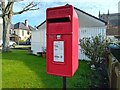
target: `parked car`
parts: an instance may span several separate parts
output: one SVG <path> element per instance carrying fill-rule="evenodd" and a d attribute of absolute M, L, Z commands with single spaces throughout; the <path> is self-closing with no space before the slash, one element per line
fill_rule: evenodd
<path fill-rule="evenodd" d="M 26 41 L 26 45 L 31 45 L 31 39 L 29 37 Z"/>
<path fill-rule="evenodd" d="M 16 46 L 16 42 L 12 41 L 9 42 L 9 47 L 15 47 Z"/>
<path fill-rule="evenodd" d="M 109 44 L 109 46 L 108 46 L 110 50 L 114 57 L 116 57 L 116 58 L 120 63 L 120 46 L 117 44 Z"/>
<path fill-rule="evenodd" d="M 10 41 L 8 46 L 11 47 L 15 47 L 16 46 L 16 42 L 12 41 Z M 0 46 L 2 46 L 3 42 L 4 41 L 0 40 Z"/>

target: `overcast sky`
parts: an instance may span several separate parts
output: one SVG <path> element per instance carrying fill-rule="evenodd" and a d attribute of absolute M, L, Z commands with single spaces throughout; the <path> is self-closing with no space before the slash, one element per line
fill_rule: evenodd
<path fill-rule="evenodd" d="M 34 0 L 34 1 L 38 2 L 37 1 L 39 2 L 40 1 L 39 8 L 40 6 L 40 9 L 36 11 L 31 11 L 24 13 L 20 15 L 13 16 L 12 21 L 13 25 L 14 24 L 18 22 L 24 22 L 25 19 L 28 19 L 30 25 L 33 26 L 37 26 L 45 20 L 46 14 L 46 8 L 58 6 L 64 5 L 68 3 L 69 4 L 73 5 L 73 6 L 82 10 L 94 16 L 98 17 L 99 9 L 102 15 L 104 12 L 104 14 L 108 13 L 108 8 L 109 10 L 109 12 L 112 13 L 118 13 L 118 3 L 120 0 L 98 0 L 100 1 L 95 0 Z M 22 9 L 24 6 L 25 5 L 29 3 L 29 2 L 33 0 L 25 0 L 24 2 L 22 1 L 18 3 L 15 3 L 14 7 L 14 11 L 18 11 Z"/>

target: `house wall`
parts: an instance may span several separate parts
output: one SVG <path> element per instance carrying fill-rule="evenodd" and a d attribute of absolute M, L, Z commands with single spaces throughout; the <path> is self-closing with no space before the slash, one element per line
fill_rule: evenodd
<path fill-rule="evenodd" d="M 36 52 L 43 52 L 43 48 L 46 48 L 46 31 L 47 30 L 44 29 L 40 30 L 32 31 L 32 35 L 31 40 L 32 44 L 31 42 L 31 49 L 35 55 L 36 54 L 38 53 Z"/>
<path fill-rule="evenodd" d="M 84 13 L 80 11 L 76 10 L 77 14 L 78 14 L 79 24 L 79 39 L 83 38 L 84 37 L 89 37 L 93 36 L 94 37 L 98 35 L 99 34 L 105 37 L 106 37 L 106 28 L 105 23 L 95 18 Z M 35 54 L 38 52 L 43 52 L 42 49 L 42 47 L 46 47 L 46 23 L 42 24 L 39 28 L 38 31 L 32 31 L 32 38 L 31 47 L 34 55 Z M 78 55 L 79 53 L 79 59 L 91 60 L 82 52 L 82 50 L 80 46 L 79 45 Z M 36 39 L 37 41 L 35 42 L 34 40 Z M 38 38 L 40 39 L 37 39 Z"/>
<path fill-rule="evenodd" d="M 31 33 L 31 31 L 29 31 L 30 33 L 28 36 L 28 30 L 16 29 L 15 28 L 12 32 L 13 34 L 15 30 L 15 34 L 19 36 L 20 38 L 21 36 L 21 40 L 25 41 L 30 37 Z M 23 33 L 24 33 L 24 34 L 23 35 Z"/>
<path fill-rule="evenodd" d="M 108 29 L 107 30 L 107 34 L 106 32 L 107 36 L 120 36 L 119 29 L 117 28 L 110 28 Z"/>
<path fill-rule="evenodd" d="M 85 28 L 80 28 L 79 31 L 79 39 L 81 39 L 85 37 L 94 37 L 100 35 L 104 37 L 106 37 L 106 28 L 104 27 L 83 27 Z M 79 45 L 78 55 L 79 53 L 78 57 L 79 55 L 79 59 L 84 60 L 90 60 L 83 52 L 81 47 Z"/>
<path fill-rule="evenodd" d="M 33 52 L 33 54 L 37 54 L 37 52 L 43 52 L 42 48 L 43 50 L 44 46 L 46 49 L 46 29 L 43 29 L 43 27 L 40 27 L 39 30 L 35 31 L 32 31 L 32 38 L 31 49 Z M 102 36 L 106 37 L 106 27 L 81 27 L 83 28 L 79 28 L 79 39 L 81 39 L 85 37 L 92 37 L 93 36 L 94 37 L 98 35 L 99 34 Z M 78 54 L 79 58 L 79 59 L 84 60 L 82 59 L 86 60 L 90 60 L 83 52 L 80 46 L 78 46 L 79 48 L 78 52 L 79 56 Z"/>

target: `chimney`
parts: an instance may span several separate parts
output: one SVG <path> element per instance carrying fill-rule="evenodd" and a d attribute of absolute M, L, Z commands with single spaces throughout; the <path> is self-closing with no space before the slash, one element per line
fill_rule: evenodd
<path fill-rule="evenodd" d="M 108 17 L 109 15 L 109 8 L 108 10 Z"/>
<path fill-rule="evenodd" d="M 28 27 L 28 20 L 26 18 L 25 23 L 26 27 Z"/>
<path fill-rule="evenodd" d="M 100 10 L 99 13 L 98 17 L 100 18 Z"/>

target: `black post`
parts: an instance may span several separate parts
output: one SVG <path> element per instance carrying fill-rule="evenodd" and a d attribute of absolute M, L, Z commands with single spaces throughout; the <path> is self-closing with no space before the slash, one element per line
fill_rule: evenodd
<path fill-rule="evenodd" d="M 66 77 L 63 77 L 63 90 L 66 90 Z"/>

